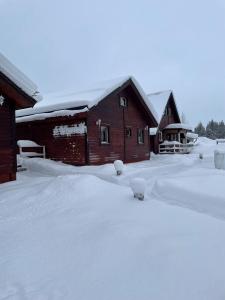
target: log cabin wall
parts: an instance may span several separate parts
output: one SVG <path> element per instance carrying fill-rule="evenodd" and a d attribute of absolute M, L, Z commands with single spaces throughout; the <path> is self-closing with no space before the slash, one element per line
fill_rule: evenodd
<path fill-rule="evenodd" d="M 165 128 L 167 125 L 175 123 L 180 123 L 180 119 L 178 115 L 176 107 L 174 101 L 173 102 L 172 97 L 170 97 L 168 103 L 167 103 L 165 111 L 167 111 L 167 113 L 163 115 L 159 125 L 159 127 L 161 130 Z"/>
<path fill-rule="evenodd" d="M 8 181 L 15 180 L 16 176 L 16 167 L 15 144 L 15 109 L 14 104 L 6 98 L 3 104 L 4 105 L 0 105 L 0 121 L 1 125 L 0 126 L 0 183 L 6 182 Z"/>
<path fill-rule="evenodd" d="M 149 143 L 147 125 L 150 125 L 151 120 L 146 118 L 137 96 L 131 86 L 129 86 L 118 93 L 112 94 L 102 101 L 96 106 L 91 109 L 89 113 L 87 122 L 88 126 L 88 162 L 91 164 L 97 164 L 110 163 L 117 159 L 121 159 L 125 162 L 134 162 L 149 159 L 150 155 Z M 109 144 L 101 144 L 100 135 L 100 126 L 108 126 L 109 130 Z M 138 129 L 144 129 L 144 143 L 138 145 L 137 134 Z M 125 97 L 127 100 L 127 106 L 123 108 L 120 104 L 120 97 Z M 126 128 L 131 128 L 131 137 L 126 136 Z"/>
<path fill-rule="evenodd" d="M 36 121 L 23 123 L 17 123 L 17 140 L 24 139 L 28 139 L 46 147 L 46 157 L 54 160 L 61 161 L 74 165 L 86 165 L 86 133 L 80 134 L 76 134 L 70 133 L 70 129 L 76 124 L 86 124 L 86 120 L 84 116 L 78 117 L 74 116 L 72 117 L 63 117 L 51 118 L 43 120 Z"/>

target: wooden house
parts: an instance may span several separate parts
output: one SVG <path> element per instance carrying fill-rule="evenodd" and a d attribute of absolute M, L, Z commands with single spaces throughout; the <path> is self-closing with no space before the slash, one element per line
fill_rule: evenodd
<path fill-rule="evenodd" d="M 189 153 L 193 144 L 192 142 L 196 140 L 198 136 L 192 132 L 192 128 L 190 125 L 182 123 L 174 97 L 173 92 L 169 90 L 169 91 L 158 92 L 152 94 L 148 94 L 148 98 L 155 110 L 155 114 L 157 119 L 158 124 L 156 128 L 150 128 L 150 139 L 151 149 L 156 153 Z"/>
<path fill-rule="evenodd" d="M 110 163 L 118 159 L 128 162 L 133 162 L 150 159 L 149 128 L 157 126 L 157 122 L 153 113 L 151 105 L 147 97 L 141 87 L 133 77 L 126 77 L 100 83 L 82 91 L 78 92 L 70 91 L 46 95 L 42 101 L 36 104 L 34 108 L 21 110 L 17 112 L 17 135 L 19 140 L 32 140 L 40 145 L 44 145 L 46 150 L 46 157 L 52 159 L 75 165 L 98 164 Z"/>
<path fill-rule="evenodd" d="M 0 183 L 1 183 L 16 179 L 16 138 L 15 134 L 16 130 L 15 121 L 15 110 L 22 108 L 31 107 L 35 104 L 38 99 L 37 87 L 23 74 L 13 65 L 0 53 Z"/>

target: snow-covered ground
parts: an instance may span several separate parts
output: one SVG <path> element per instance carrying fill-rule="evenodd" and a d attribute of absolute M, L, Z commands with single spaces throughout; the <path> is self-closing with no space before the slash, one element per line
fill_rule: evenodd
<path fill-rule="evenodd" d="M 27 300 L 64 299 L 95 300 L 147 300 L 151 299 L 158 300 L 198 300 L 225 299 L 225 273 L 225 171 L 213 169 L 213 151 L 217 148 L 225 148 L 225 144 L 217 146 L 215 142 L 202 138 L 192 154 L 184 155 L 162 155 L 152 156 L 151 160 L 124 166 L 124 175 L 116 176 L 113 165 L 76 167 L 37 158 L 23 161 L 29 170 L 18 173 L 18 181 L 0 185 L 0 299 Z M 131 179 L 136 177 L 144 178 L 147 183 L 145 202 L 134 199 L 129 184 Z M 198 153 L 203 153 L 203 160 L 199 160 Z"/>

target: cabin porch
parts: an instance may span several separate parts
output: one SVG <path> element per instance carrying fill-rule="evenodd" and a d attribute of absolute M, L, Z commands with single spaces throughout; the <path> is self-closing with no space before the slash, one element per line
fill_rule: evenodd
<path fill-rule="evenodd" d="M 164 128 L 159 134 L 159 152 L 160 154 L 171 153 L 179 153 L 186 154 L 191 152 L 196 141 L 197 141 L 198 135 L 192 132 L 190 126 L 189 126 L 185 124 L 179 124 L 175 123 L 177 124 L 171 124 Z"/>

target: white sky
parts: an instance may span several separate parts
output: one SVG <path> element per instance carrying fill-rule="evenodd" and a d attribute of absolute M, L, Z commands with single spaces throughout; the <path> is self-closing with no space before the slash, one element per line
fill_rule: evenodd
<path fill-rule="evenodd" d="M 147 92 L 152 92 L 168 89 L 173 89 L 179 106 L 191 123 L 195 124 L 201 119 L 204 123 L 213 118 L 217 120 L 225 119 L 225 0 L 204 1 L 200 0 L 177 0 L 163 1 L 141 0 L 137 1 L 127 0 L 78 0 L 0 0 L 0 30 L 1 42 L 0 51 L 32 79 L 37 83 L 42 93 L 50 92 L 73 87 L 75 90 L 86 84 L 123 75 L 133 74 Z"/>

